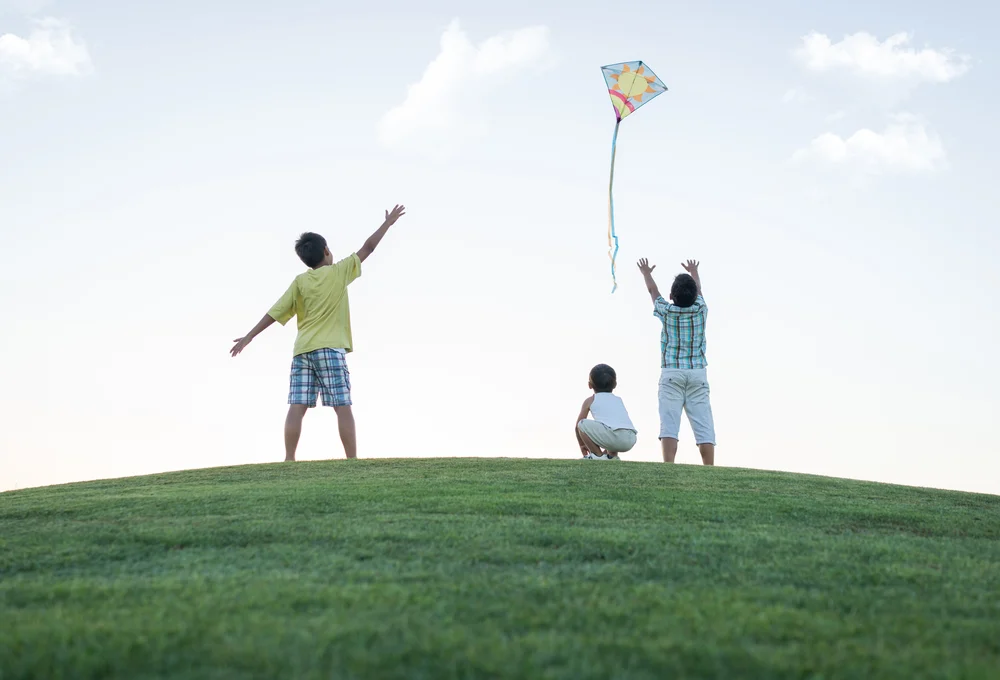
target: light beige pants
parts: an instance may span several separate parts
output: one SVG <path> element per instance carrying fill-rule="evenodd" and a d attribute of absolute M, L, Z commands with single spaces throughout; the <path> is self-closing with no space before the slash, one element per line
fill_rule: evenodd
<path fill-rule="evenodd" d="M 599 422 L 591 419 L 584 419 L 578 425 L 580 431 L 596 444 L 606 450 L 612 453 L 627 452 L 635 446 L 637 439 L 637 432 L 627 429 L 620 429 L 614 430 Z"/>

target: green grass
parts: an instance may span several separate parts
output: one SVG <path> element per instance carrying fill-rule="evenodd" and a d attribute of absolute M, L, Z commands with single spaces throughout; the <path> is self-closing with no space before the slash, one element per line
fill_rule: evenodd
<path fill-rule="evenodd" d="M 0 493 L 0 680 L 19 678 L 573 678 L 998 678 L 1000 668 L 1000 498 L 749 470 L 625 463 L 471 459 L 297 463 L 208 470 Z"/>

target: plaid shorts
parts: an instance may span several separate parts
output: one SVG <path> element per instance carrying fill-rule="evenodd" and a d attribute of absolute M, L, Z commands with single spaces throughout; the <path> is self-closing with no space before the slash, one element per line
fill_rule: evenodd
<path fill-rule="evenodd" d="M 324 406 L 352 406 L 350 379 L 345 354 L 332 349 L 320 349 L 295 356 L 292 360 L 288 404 L 306 405 L 311 408 L 317 406 L 317 395 L 321 393 Z"/>

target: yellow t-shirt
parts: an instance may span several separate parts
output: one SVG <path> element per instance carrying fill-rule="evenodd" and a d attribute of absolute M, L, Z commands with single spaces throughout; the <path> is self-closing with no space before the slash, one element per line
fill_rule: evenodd
<path fill-rule="evenodd" d="M 294 356 L 323 348 L 352 350 L 352 337 L 347 286 L 361 275 L 361 262 L 356 253 L 332 265 L 312 269 L 297 276 L 281 298 L 273 306 L 267 314 L 284 326 L 293 316 L 297 316 L 298 333 L 294 347 Z"/>

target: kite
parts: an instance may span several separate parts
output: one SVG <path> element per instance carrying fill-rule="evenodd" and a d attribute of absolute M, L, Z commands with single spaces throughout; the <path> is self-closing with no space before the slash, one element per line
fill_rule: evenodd
<path fill-rule="evenodd" d="M 609 257 L 611 261 L 612 277 L 614 286 L 612 293 L 617 289 L 616 272 L 616 258 L 618 251 L 618 239 L 615 229 L 613 191 L 615 156 L 619 127 L 623 119 L 654 98 L 668 89 L 662 82 L 641 60 L 604 66 L 602 70 L 616 115 L 616 122 L 612 145 L 611 171 L 609 186 L 609 218 L 608 233 Z"/>

